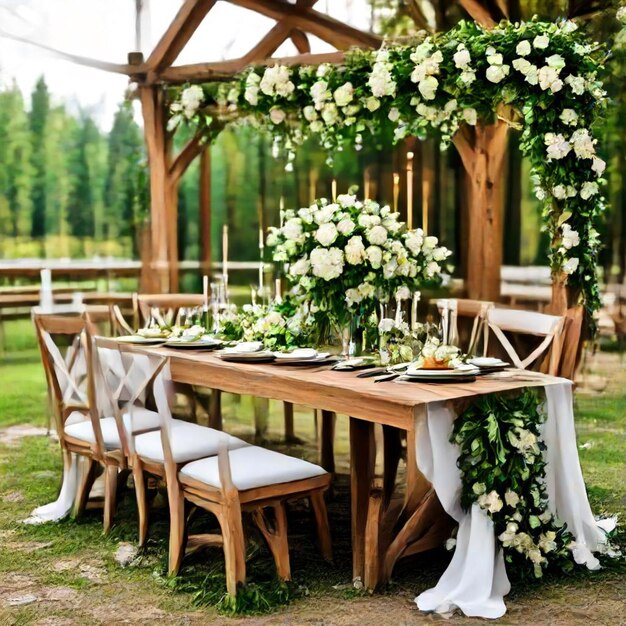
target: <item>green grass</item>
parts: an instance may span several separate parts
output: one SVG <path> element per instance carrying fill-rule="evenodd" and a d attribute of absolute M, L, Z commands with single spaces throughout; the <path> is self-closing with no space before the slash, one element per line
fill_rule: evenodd
<path fill-rule="evenodd" d="M 104 538 L 100 510 L 88 511 L 82 520 L 28 527 L 18 524 L 34 507 L 56 498 L 61 472 L 61 459 L 58 444 L 42 436 L 23 439 L 15 448 L 0 444 L 0 624 L 34 624 L 45 617 L 70 617 L 78 623 L 106 623 L 111 611 L 133 623 L 150 623 L 157 619 L 151 611 L 163 612 L 171 624 L 215 622 L 219 613 L 282 611 L 286 620 L 295 611 L 294 623 L 309 621 L 300 607 L 339 606 L 352 601 L 356 608 L 369 597 L 351 589 L 349 495 L 347 478 L 339 475 L 330 507 L 336 560 L 332 566 L 323 561 L 314 543 L 310 513 L 298 507 L 290 512 L 290 545 L 294 582 L 286 587 L 275 580 L 272 561 L 262 539 L 252 531 L 251 559 L 248 565 L 249 588 L 234 607 L 224 595 L 223 558 L 220 551 L 202 552 L 188 559 L 178 579 L 166 578 L 167 509 L 156 510 L 151 516 L 150 539 L 147 549 L 133 566 L 121 569 L 113 558 L 120 541 L 136 541 L 136 513 L 133 493 L 129 490 L 122 501 L 112 533 Z M 618 365 L 618 355 L 603 355 L 596 367 L 598 374 L 611 374 L 611 381 L 603 393 L 578 393 L 576 410 L 579 444 L 591 443 L 579 452 L 594 511 L 626 514 L 626 373 Z M 0 429 L 19 424 L 46 425 L 47 401 L 45 381 L 29 324 L 20 322 L 8 328 L 12 349 L 0 357 Z M 510 603 L 547 605 L 567 602 L 559 599 L 573 592 L 593 604 L 606 587 L 620 584 L 625 573 L 623 563 L 616 563 L 599 574 L 579 571 L 572 578 L 550 578 L 543 584 L 515 585 Z M 447 555 L 437 551 L 399 562 L 392 584 L 380 594 L 381 600 L 392 597 L 412 598 L 412 592 L 434 585 L 447 561 Z M 288 447 L 280 443 L 282 412 L 280 403 L 271 403 L 269 445 L 297 455 L 315 459 L 312 411 L 303 408 L 296 411 L 296 431 L 308 443 Z M 224 397 L 225 428 L 251 441 L 254 435 L 251 399 Z M 42 593 L 49 589 L 68 588 L 79 594 L 73 601 L 43 602 L 19 607 L 6 607 L 6 591 L 16 584 L 13 594 Z M 347 468 L 347 420 L 339 418 L 337 437 L 338 468 L 343 474 Z M 209 515 L 195 514 L 192 520 L 192 531 L 210 532 L 217 527 Z M 89 580 L 80 567 L 86 564 L 102 570 L 102 581 Z M 16 491 L 24 499 L 14 502 L 1 500 Z M 30 582 L 26 591 L 15 582 L 20 575 Z M 34 542 L 51 545 L 30 551 Z"/>

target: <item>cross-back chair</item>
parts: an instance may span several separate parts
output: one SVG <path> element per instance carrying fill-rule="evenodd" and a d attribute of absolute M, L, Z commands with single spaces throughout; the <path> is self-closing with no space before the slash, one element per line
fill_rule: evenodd
<path fill-rule="evenodd" d="M 150 382 L 161 421 L 160 434 L 152 433 L 133 437 L 133 470 L 137 488 L 144 484 L 144 472 L 154 473 L 165 478 L 168 494 L 170 519 L 169 573 L 174 574 L 180 569 L 188 540 L 186 527 L 185 500 L 216 515 L 222 535 L 206 535 L 190 538 L 195 544 L 221 545 L 225 555 L 228 593 L 236 594 L 238 585 L 245 581 L 245 545 L 241 512 L 249 512 L 266 539 L 275 560 L 278 575 L 287 581 L 291 575 L 289 560 L 285 500 L 300 497 L 310 498 L 317 525 L 318 535 L 324 556 L 332 559 L 332 552 L 327 514 L 323 493 L 330 486 L 331 476 L 321 468 L 308 462 L 252 445 L 222 432 L 196 425 L 192 442 L 181 435 L 180 427 L 171 415 L 170 406 L 172 387 L 167 358 L 150 354 L 152 361 Z M 120 346 L 124 353 L 142 352 L 128 346 Z M 205 447 L 202 458 L 197 457 L 203 442 Z M 273 510 L 273 520 L 268 519 L 267 509 Z M 144 507 L 137 490 L 140 511 Z"/>
<path fill-rule="evenodd" d="M 564 317 L 523 310 L 499 308 L 494 307 L 487 311 L 487 321 L 490 332 L 494 335 L 514 365 L 521 369 L 528 369 L 542 357 L 540 368 L 550 375 L 558 375 L 561 353 L 561 343 L 560 339 L 564 324 Z M 526 356 L 522 358 L 507 335 L 516 335 L 541 337 L 541 342 Z M 528 340 L 521 337 L 519 343 L 526 344 Z"/>
<path fill-rule="evenodd" d="M 438 299 L 437 306 L 440 315 L 447 304 L 452 312 L 451 319 L 453 327 L 452 332 L 456 331 L 458 339 L 467 346 L 466 352 L 473 355 L 477 350 L 482 337 L 483 351 L 486 352 L 488 340 L 487 311 L 495 306 L 493 302 L 468 299 Z M 461 320 L 471 320 L 472 326 L 467 342 L 463 341 L 468 334 L 461 332 L 460 338 L 458 334 L 457 322 Z"/>
<path fill-rule="evenodd" d="M 181 308 L 192 308 L 204 306 L 204 296 L 201 294 L 190 294 L 179 293 L 175 294 L 137 294 L 138 319 L 140 324 L 145 323 L 152 317 L 160 317 L 162 322 L 169 324 L 173 324 Z"/>

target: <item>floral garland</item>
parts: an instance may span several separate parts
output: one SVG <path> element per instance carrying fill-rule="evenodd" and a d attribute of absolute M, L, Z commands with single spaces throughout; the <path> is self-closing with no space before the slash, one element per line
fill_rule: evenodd
<path fill-rule="evenodd" d="M 490 395 L 481 398 L 455 420 L 451 441 L 460 447 L 461 452 L 457 462 L 462 474 L 462 487 L 461 504 L 467 510 L 476 502 L 493 521 L 495 533 L 504 551 L 505 560 L 522 576 L 528 573 L 539 579 L 548 568 L 556 568 L 569 573 L 574 567 L 572 551 L 574 544 L 573 537 L 564 524 L 550 513 L 545 483 L 545 462 L 542 455 L 545 446 L 540 435 L 540 427 L 546 418 L 535 391 L 527 389 L 517 396 Z"/>
<path fill-rule="evenodd" d="M 596 275 L 598 237 L 595 225 L 605 206 L 600 190 L 605 163 L 596 153 L 596 144 L 591 129 L 607 101 L 598 77 L 606 56 L 599 44 L 589 42 L 573 21 L 550 23 L 535 21 L 516 23 L 504 22 L 490 30 L 472 22 L 461 22 L 448 32 L 427 37 L 416 45 L 387 45 L 377 51 L 353 51 L 342 65 L 253 68 L 246 70 L 231 84 L 194 85 L 173 93 L 171 128 L 184 121 L 211 134 L 216 132 L 216 119 L 206 113 L 207 107 L 218 105 L 222 115 L 230 119 L 235 113 L 272 132 L 276 145 L 286 148 L 289 168 L 296 148 L 307 136 L 316 135 L 330 154 L 350 144 L 359 149 L 365 133 L 376 135 L 391 127 L 396 141 L 411 135 L 421 138 L 436 133 L 447 146 L 461 124 L 489 123 L 505 115 L 510 124 L 522 128 L 521 149 L 532 161 L 537 196 L 544 202 L 543 219 L 551 241 L 550 262 L 554 275 L 567 277 L 569 285 L 581 292 L 581 299 L 590 315 L 601 306 Z"/>

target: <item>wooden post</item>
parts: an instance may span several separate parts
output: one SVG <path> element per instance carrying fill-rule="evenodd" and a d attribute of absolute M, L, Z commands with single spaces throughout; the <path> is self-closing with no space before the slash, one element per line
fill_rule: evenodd
<path fill-rule="evenodd" d="M 503 159 L 506 149 L 506 138 L 508 125 L 500 119 L 496 124 L 488 125 L 477 124 L 475 127 L 463 126 L 454 137 L 454 142 L 460 154 L 466 173 L 468 207 L 467 244 L 467 278 L 466 283 L 467 297 L 480 300 L 498 301 L 500 296 L 500 273 L 502 261 L 502 203 L 498 192 L 500 188 L 498 182 L 502 174 Z"/>
<path fill-rule="evenodd" d="M 199 233 L 200 265 L 201 275 L 206 275 L 211 276 L 212 253 L 211 214 L 211 147 L 207 145 L 201 154 L 199 173 Z"/>

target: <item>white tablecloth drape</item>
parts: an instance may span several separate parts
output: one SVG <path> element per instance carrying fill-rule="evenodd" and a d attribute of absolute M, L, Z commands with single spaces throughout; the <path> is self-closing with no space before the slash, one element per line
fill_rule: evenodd
<path fill-rule="evenodd" d="M 459 524 L 456 546 L 452 560 L 435 587 L 420 594 L 415 600 L 420 610 L 447 614 L 457 608 L 469 617 L 500 618 L 506 611 L 504 596 L 510 591 L 502 550 L 498 550 L 492 522 L 486 513 L 475 503 L 467 513 L 460 506 L 461 475 L 456 463 L 460 452 L 458 446 L 449 441 L 456 415 L 450 404 L 435 403 L 428 406 L 427 418 L 417 423 L 416 450 L 419 469 L 432 484 L 444 508 Z M 575 560 L 591 569 L 599 569 L 599 562 L 593 555 L 603 537 L 597 526 L 588 501 L 579 461 L 575 434 L 571 382 L 565 379 L 553 379 L 554 383 L 545 386 L 547 418 L 543 426 L 543 437 L 546 444 L 546 485 L 551 510 L 568 525 L 576 540 Z"/>

